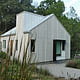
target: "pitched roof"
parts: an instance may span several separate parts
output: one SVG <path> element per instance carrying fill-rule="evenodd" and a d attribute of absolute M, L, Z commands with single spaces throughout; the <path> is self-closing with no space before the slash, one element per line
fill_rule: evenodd
<path fill-rule="evenodd" d="M 15 27 L 10 30 L 2 34 L 1 36 L 5 36 L 9 35 L 16 34 L 16 27 Z"/>
<path fill-rule="evenodd" d="M 25 15 L 24 20 L 26 24 L 24 26 L 24 32 L 28 32 L 43 22 L 52 16 L 53 16 L 53 14 L 47 15 L 49 16 L 44 16 L 36 14 L 29 12 L 24 11 L 22 12 L 16 15 L 18 15 L 22 13 L 24 13 L 24 17 Z M 17 27 L 13 28 L 10 30 L 1 35 L 1 36 L 5 36 L 9 35 L 16 34 L 16 28 Z"/>

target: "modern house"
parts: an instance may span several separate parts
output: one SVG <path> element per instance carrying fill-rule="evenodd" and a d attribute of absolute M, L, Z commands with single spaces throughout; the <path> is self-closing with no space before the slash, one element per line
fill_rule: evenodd
<path fill-rule="evenodd" d="M 11 34 L 10 40 L 11 52 L 11 56 L 15 55 L 14 54 L 14 49 L 15 45 L 14 45 L 16 41 L 16 52 L 15 57 L 17 58 L 19 54 L 19 50 L 21 41 L 22 41 L 22 46 L 20 55 L 20 59 L 22 62 L 23 58 L 23 55 L 24 45 L 26 46 L 28 42 L 28 39 L 31 35 L 31 40 L 29 45 L 28 52 L 27 56 L 29 56 L 32 51 L 33 57 L 36 56 L 36 62 L 43 62 L 54 61 L 59 60 L 70 59 L 70 35 L 65 29 L 58 19 L 56 17 L 54 14 L 51 14 L 47 16 L 44 16 L 36 14 L 29 12 L 24 11 L 16 15 L 16 27 L 1 35 L 2 49 L 2 51 L 6 52 L 8 43 L 9 37 Z M 32 48 L 33 46 L 33 50 Z"/>

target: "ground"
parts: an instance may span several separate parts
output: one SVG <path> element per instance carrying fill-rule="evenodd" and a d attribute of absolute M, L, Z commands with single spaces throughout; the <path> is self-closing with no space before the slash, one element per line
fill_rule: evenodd
<path fill-rule="evenodd" d="M 64 62 L 60 63 L 52 63 L 48 64 L 38 65 L 38 68 L 42 67 L 44 69 L 48 69 L 50 73 L 54 75 L 55 76 L 60 77 L 71 78 L 69 77 L 75 78 L 79 78 L 80 76 L 80 69 L 78 69 L 66 67 L 65 66 L 67 62 Z"/>

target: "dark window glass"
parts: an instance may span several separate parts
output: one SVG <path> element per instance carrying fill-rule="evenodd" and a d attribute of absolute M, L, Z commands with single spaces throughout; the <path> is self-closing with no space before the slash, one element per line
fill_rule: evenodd
<path fill-rule="evenodd" d="M 31 52 L 35 52 L 35 40 L 31 40 Z"/>
<path fill-rule="evenodd" d="M 62 41 L 62 50 L 65 50 L 65 41 Z"/>
<path fill-rule="evenodd" d="M 18 50 L 18 40 L 16 40 L 16 50 Z"/>

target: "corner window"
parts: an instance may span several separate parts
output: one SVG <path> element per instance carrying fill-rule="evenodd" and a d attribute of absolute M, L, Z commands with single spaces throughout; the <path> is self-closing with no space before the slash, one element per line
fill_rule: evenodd
<path fill-rule="evenodd" d="M 3 48 L 6 48 L 6 40 L 3 40 Z"/>
<path fill-rule="evenodd" d="M 16 40 L 16 50 L 18 50 L 18 40 Z"/>
<path fill-rule="evenodd" d="M 32 39 L 31 42 L 31 52 L 35 52 L 35 40 Z"/>
<path fill-rule="evenodd" d="M 56 56 L 61 56 L 61 41 L 57 41 L 56 44 Z"/>

